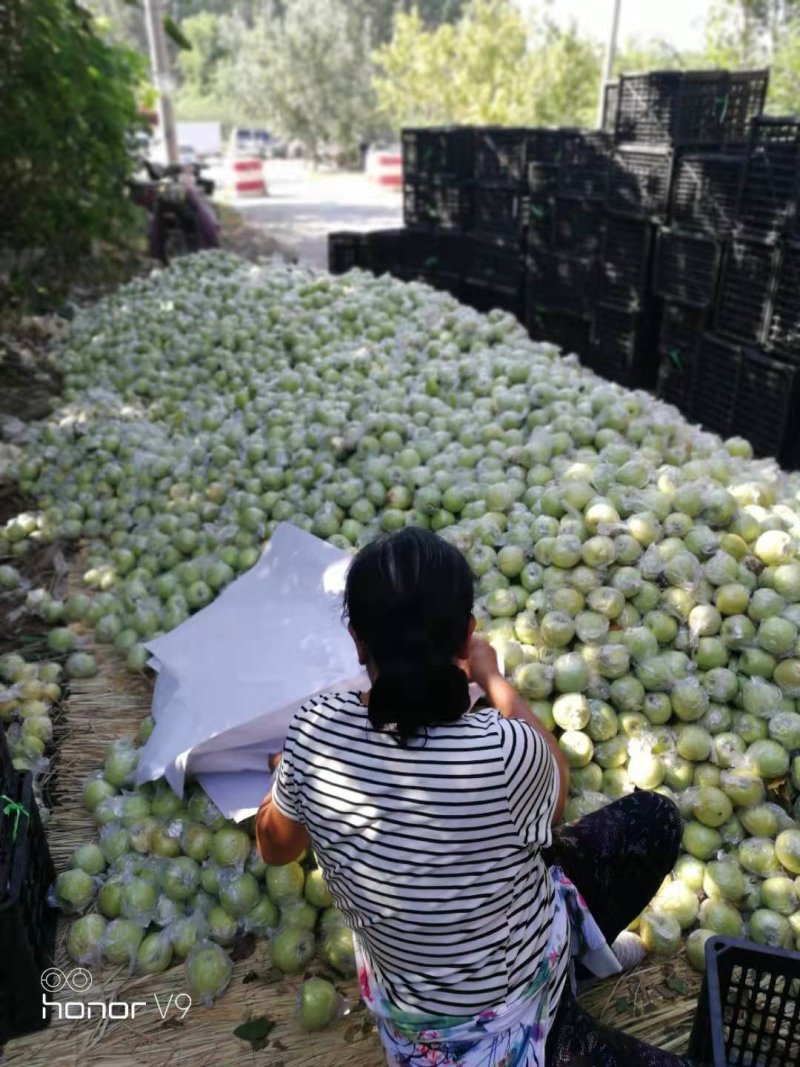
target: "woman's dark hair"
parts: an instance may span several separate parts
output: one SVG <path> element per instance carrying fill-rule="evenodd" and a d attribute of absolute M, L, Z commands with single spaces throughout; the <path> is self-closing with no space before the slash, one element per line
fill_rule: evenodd
<path fill-rule="evenodd" d="M 427 530 L 411 527 L 376 539 L 358 552 L 349 569 L 344 596 L 344 615 L 352 629 L 364 646 L 376 672 L 369 698 L 369 719 L 376 730 L 391 727 L 403 745 L 426 725 L 454 722 L 467 711 L 470 705 L 467 676 L 453 661 L 467 641 L 473 602 L 473 578 L 465 557 L 453 546 Z"/>

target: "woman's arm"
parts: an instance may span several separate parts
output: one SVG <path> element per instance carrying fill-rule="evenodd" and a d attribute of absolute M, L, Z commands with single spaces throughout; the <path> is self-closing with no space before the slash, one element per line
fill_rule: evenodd
<path fill-rule="evenodd" d="M 482 639 L 473 637 L 470 646 L 468 669 L 469 678 L 483 689 L 492 705 L 505 717 L 519 719 L 526 723 L 543 738 L 552 754 L 559 772 L 559 795 L 554 809 L 553 822 L 558 822 L 563 814 L 569 791 L 569 765 L 554 736 L 531 711 L 526 702 L 500 672 L 495 651 L 489 643 Z"/>
<path fill-rule="evenodd" d="M 275 866 L 295 861 L 312 842 L 304 826 L 283 814 L 275 805 L 270 791 L 264 799 L 256 814 L 256 842 L 259 856 L 266 862 Z"/>

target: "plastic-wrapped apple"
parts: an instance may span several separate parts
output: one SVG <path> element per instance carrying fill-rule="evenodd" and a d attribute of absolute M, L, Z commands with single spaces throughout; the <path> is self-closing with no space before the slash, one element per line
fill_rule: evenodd
<path fill-rule="evenodd" d="M 98 964 L 102 956 L 102 944 L 107 924 L 105 918 L 95 913 L 91 913 L 78 918 L 70 927 L 66 944 L 67 953 L 72 960 L 83 966 L 89 966 Z"/>
<path fill-rule="evenodd" d="M 706 866 L 705 862 L 685 853 L 679 857 L 673 871 L 674 878 L 682 882 L 693 892 L 697 894 L 703 892 Z"/>
<path fill-rule="evenodd" d="M 345 977 L 350 977 L 355 974 L 355 959 L 352 930 L 345 926 L 335 926 L 326 932 L 322 942 L 321 953 L 326 962 Z"/>
<path fill-rule="evenodd" d="M 121 916 L 122 893 L 125 883 L 124 875 L 113 875 L 107 878 L 97 893 L 97 904 L 98 910 L 106 919 L 115 919 Z"/>
<path fill-rule="evenodd" d="M 72 854 L 71 863 L 73 867 L 81 869 L 91 876 L 99 875 L 105 870 L 107 863 L 105 856 L 98 845 L 94 843 L 84 843 L 76 847 Z"/>
<path fill-rule="evenodd" d="M 731 902 L 720 899 L 707 899 L 700 905 L 699 918 L 700 927 L 711 930 L 718 935 L 732 937 L 741 937 L 743 930 L 743 922 L 738 910 Z"/>
<path fill-rule="evenodd" d="M 699 928 L 691 932 L 688 937 L 686 943 L 687 958 L 693 969 L 701 973 L 705 971 L 706 967 L 705 950 L 706 943 L 709 938 L 716 936 L 715 932 L 707 929 Z"/>
<path fill-rule="evenodd" d="M 221 945 L 229 945 L 235 940 L 238 930 L 238 921 L 221 906 L 216 906 L 207 914 L 208 932 L 209 938 Z"/>
<path fill-rule="evenodd" d="M 74 868 L 61 873 L 57 878 L 55 885 L 55 895 L 59 908 L 67 914 L 73 914 L 85 910 L 93 900 L 95 887 L 92 877 L 82 869 Z"/>
<path fill-rule="evenodd" d="M 741 900 L 747 889 L 745 877 L 739 865 L 733 860 L 727 860 L 713 861 L 707 864 L 703 882 L 703 889 L 709 899 L 722 899 L 734 902 Z"/>
<path fill-rule="evenodd" d="M 738 847 L 738 859 L 744 869 L 763 878 L 780 873 L 779 863 L 776 856 L 775 842 L 766 837 L 751 837 L 744 840 Z"/>
<path fill-rule="evenodd" d="M 697 916 L 700 904 L 697 895 L 682 881 L 676 880 L 661 888 L 648 909 L 661 915 L 668 915 L 674 917 L 678 922 L 682 930 L 688 929 L 694 922 Z"/>
<path fill-rule="evenodd" d="M 315 941 L 313 933 L 301 927 L 289 926 L 278 930 L 272 940 L 272 959 L 275 966 L 285 974 L 296 974 L 302 972 L 313 956 L 315 948 Z"/>
<path fill-rule="evenodd" d="M 314 977 L 304 981 L 299 995 L 298 1008 L 298 1019 L 303 1029 L 314 1032 L 324 1029 L 341 1016 L 344 1002 L 331 983 L 319 977 Z"/>
<path fill-rule="evenodd" d="M 721 836 L 718 830 L 703 825 L 695 821 L 691 821 L 685 827 L 682 840 L 685 851 L 695 858 L 706 861 L 711 860 L 721 848 L 722 844 Z"/>
<path fill-rule="evenodd" d="M 269 865 L 266 874 L 266 887 L 271 898 L 280 905 L 289 900 L 301 897 L 304 889 L 305 879 L 305 873 L 298 862 L 294 862 L 281 865 Z"/>
<path fill-rule="evenodd" d="M 776 857 L 783 867 L 793 875 L 800 875 L 800 829 L 785 829 L 775 839 L 775 853 Z"/>
<path fill-rule="evenodd" d="M 165 867 L 162 882 L 165 893 L 174 901 L 184 901 L 189 899 L 197 890 L 200 880 L 200 868 L 195 860 L 187 856 L 182 856 L 168 861 Z"/>
<path fill-rule="evenodd" d="M 760 885 L 760 903 L 763 908 L 788 917 L 795 913 L 800 907 L 800 900 L 794 880 L 783 875 L 778 875 L 765 879 Z"/>
<path fill-rule="evenodd" d="M 231 960 L 220 946 L 209 941 L 199 941 L 190 952 L 185 961 L 185 971 L 188 989 L 193 998 L 208 1006 L 224 992 L 230 980 L 233 968 Z"/>
<path fill-rule="evenodd" d="M 136 960 L 136 971 L 140 974 L 151 974 L 160 973 L 166 970 L 172 961 L 173 951 L 171 939 L 165 931 L 158 931 L 149 934 L 144 938 L 139 947 Z"/>
<path fill-rule="evenodd" d="M 791 948 L 794 944 L 794 939 L 791 927 L 787 919 L 782 915 L 766 909 L 756 909 L 749 918 L 748 929 L 750 938 L 757 943 L 780 949 Z"/>
<path fill-rule="evenodd" d="M 331 907 L 334 902 L 321 868 L 317 867 L 311 870 L 306 876 L 304 888 L 305 899 L 316 908 L 323 909 Z"/>
<path fill-rule="evenodd" d="M 681 941 L 681 926 L 674 916 L 648 910 L 642 916 L 640 922 L 639 933 L 648 951 L 660 956 L 668 956 L 673 955 L 679 950 Z"/>
<path fill-rule="evenodd" d="M 243 867 L 250 853 L 250 840 L 246 833 L 233 827 L 224 827 L 216 832 L 211 843 L 211 858 L 217 866 Z"/>
<path fill-rule="evenodd" d="M 103 956 L 108 962 L 119 965 L 124 964 L 132 965 L 136 957 L 139 946 L 144 936 L 144 928 L 134 921 L 124 918 L 118 918 L 108 923 L 103 940 Z"/>

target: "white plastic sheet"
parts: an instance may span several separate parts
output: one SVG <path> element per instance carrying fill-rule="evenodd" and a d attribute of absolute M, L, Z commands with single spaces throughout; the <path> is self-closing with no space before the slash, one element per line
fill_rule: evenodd
<path fill-rule="evenodd" d="M 138 782 L 166 777 L 175 792 L 182 795 L 187 774 L 195 775 L 226 816 L 241 820 L 255 811 L 269 786 L 268 753 L 280 751 L 293 714 L 303 702 L 328 689 L 364 688 L 369 682 L 358 664 L 353 642 L 340 619 L 341 599 L 349 557 L 338 549 L 289 524 L 279 524 L 259 562 L 208 606 L 176 629 L 148 644 L 152 665 L 158 673 L 152 708 L 156 726 L 139 759 Z"/>

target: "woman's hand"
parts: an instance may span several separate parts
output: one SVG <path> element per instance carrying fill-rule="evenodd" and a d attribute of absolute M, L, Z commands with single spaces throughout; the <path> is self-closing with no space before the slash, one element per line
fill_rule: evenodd
<path fill-rule="evenodd" d="M 470 682 L 474 682 L 487 693 L 493 680 L 501 676 L 496 652 L 486 639 L 473 636 L 470 642 L 468 659 L 461 664 L 467 675 Z"/>

